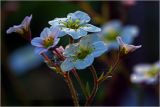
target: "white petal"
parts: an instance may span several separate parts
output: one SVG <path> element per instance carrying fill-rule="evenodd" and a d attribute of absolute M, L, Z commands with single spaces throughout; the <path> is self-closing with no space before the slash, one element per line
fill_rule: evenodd
<path fill-rule="evenodd" d="M 87 32 L 81 29 L 76 29 L 78 30 L 73 29 L 65 28 L 62 30 L 67 34 L 71 36 L 72 36 L 73 39 L 78 39 L 83 36 L 86 36 L 87 34 Z"/>
<path fill-rule="evenodd" d="M 93 43 L 93 47 L 94 49 L 93 53 L 92 53 L 94 57 L 98 57 L 108 50 L 108 49 L 105 44 L 101 41 Z"/>
<path fill-rule="evenodd" d="M 41 31 L 40 37 L 44 39 L 49 36 L 51 32 L 49 28 L 47 27 L 45 27 L 42 32 Z"/>
<path fill-rule="evenodd" d="M 47 51 L 47 49 L 39 47 L 36 47 L 34 51 L 36 55 L 37 54 L 40 54 Z"/>
<path fill-rule="evenodd" d="M 60 67 L 61 67 L 62 71 L 65 71 L 63 72 L 69 71 L 74 68 L 74 64 L 72 63 L 72 59 L 70 58 L 66 58 L 64 62 L 62 63 Z"/>
<path fill-rule="evenodd" d="M 63 54 L 65 55 L 63 56 L 69 57 L 75 55 L 76 52 L 78 47 L 78 44 L 69 44 L 71 45 L 67 45 L 65 49 Z"/>
<path fill-rule="evenodd" d="M 80 11 L 77 11 L 73 13 L 69 13 L 67 16 L 69 19 L 71 17 L 73 19 L 79 19 L 81 21 L 86 23 L 90 21 L 90 18 L 88 14 L 84 12 Z"/>
<path fill-rule="evenodd" d="M 55 18 L 55 19 L 48 22 L 50 25 L 55 26 L 63 25 L 64 24 L 60 23 L 61 21 L 64 22 L 69 19 L 67 18 Z"/>
<path fill-rule="evenodd" d="M 34 46 L 40 47 L 44 47 L 42 42 L 44 41 L 39 37 L 36 37 L 32 39 L 31 44 Z"/>
<path fill-rule="evenodd" d="M 100 41 L 100 38 L 95 34 L 89 34 L 89 35 L 82 37 L 80 41 L 80 45 L 87 46 L 89 46 L 96 42 Z"/>
<path fill-rule="evenodd" d="M 76 68 L 79 69 L 84 69 L 92 64 L 94 60 L 94 57 L 92 55 L 88 55 L 88 56 L 85 57 L 87 58 L 80 60 L 81 59 L 77 60 L 75 61 L 77 62 L 74 62 Z"/>
<path fill-rule="evenodd" d="M 122 34 L 120 34 L 123 39 L 125 43 L 130 44 L 132 43 L 134 39 L 138 34 L 139 32 L 137 27 L 135 26 L 128 26 L 124 27 L 121 33 Z"/>
<path fill-rule="evenodd" d="M 90 24 L 87 24 L 82 27 L 80 28 L 82 29 L 89 32 L 100 32 L 101 30 L 101 29 L 95 26 Z"/>
<path fill-rule="evenodd" d="M 122 24 L 119 20 L 115 20 L 111 21 L 107 23 L 104 25 L 103 24 L 102 30 L 102 34 L 106 34 L 104 33 L 112 31 L 117 31 L 121 30 Z"/>

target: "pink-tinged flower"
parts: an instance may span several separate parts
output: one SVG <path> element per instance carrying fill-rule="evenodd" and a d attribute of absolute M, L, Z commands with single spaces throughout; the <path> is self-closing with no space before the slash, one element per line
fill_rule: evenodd
<path fill-rule="evenodd" d="M 32 15 L 28 16 L 26 16 L 20 25 L 14 25 L 14 26 L 9 28 L 6 32 L 7 34 L 14 33 L 12 32 L 18 33 L 22 35 L 29 32 L 30 30 L 30 24 L 32 17 Z"/>
<path fill-rule="evenodd" d="M 58 38 L 59 32 L 59 28 L 55 27 L 54 28 L 50 28 L 50 29 L 46 27 L 47 28 L 44 28 L 40 35 L 40 37 L 36 37 L 32 39 L 31 44 L 34 46 L 36 46 L 35 52 L 36 54 L 40 54 L 44 52 L 48 51 L 48 49 L 55 47 L 58 43 L 60 39 Z"/>
<path fill-rule="evenodd" d="M 117 37 L 117 41 L 120 46 L 120 52 L 123 54 L 127 54 L 136 50 L 142 47 L 141 45 L 136 46 L 132 45 L 125 44 L 122 40 L 122 38 L 121 37 Z"/>

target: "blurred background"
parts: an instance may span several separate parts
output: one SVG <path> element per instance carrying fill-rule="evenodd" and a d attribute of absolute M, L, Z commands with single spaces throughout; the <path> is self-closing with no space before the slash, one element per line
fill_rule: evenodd
<path fill-rule="evenodd" d="M 140 32 L 134 41 L 133 45 L 142 44 L 142 48 L 124 58 L 121 63 L 118 67 L 118 72 L 114 73 L 113 77 L 102 84 L 92 105 L 99 106 L 139 106 L 137 105 L 146 106 L 159 106 L 159 85 L 136 85 L 130 82 L 130 75 L 133 71 L 132 69 L 134 65 L 141 63 L 153 63 L 159 60 L 159 1 L 145 1 L 125 0 L 123 1 L 53 1 L 2 1 L 1 4 L 1 105 L 6 106 L 18 106 L 32 106 L 37 105 L 45 106 L 49 105 L 51 106 L 55 105 L 60 106 L 69 105 L 73 105 L 71 97 L 68 88 L 63 79 L 54 72 L 49 69 L 40 56 L 34 54 L 34 47 L 31 46 L 29 42 L 16 33 L 6 35 L 6 30 L 11 26 L 20 24 L 24 17 L 27 16 L 33 15 L 31 23 L 32 38 L 38 36 L 44 27 L 49 26 L 48 21 L 52 20 L 57 17 L 66 17 L 67 14 L 79 10 L 83 11 L 89 14 L 92 19 L 91 22 L 93 24 L 100 27 L 105 23 L 114 19 L 119 19 L 125 24 L 132 24 L 138 26 Z M 86 71 L 88 70 L 78 71 L 83 81 L 92 81 L 92 76 Z M 107 63 L 101 63 L 100 58 L 94 62 L 95 67 L 98 71 L 101 67 L 105 67 Z M 84 101 L 83 95 L 80 94 L 80 90 L 76 83 L 74 76 L 71 77 L 74 81 L 80 97 L 81 97 L 80 104 L 83 105 Z M 60 44 L 65 46 L 67 42 L 67 39 L 63 39 Z"/>

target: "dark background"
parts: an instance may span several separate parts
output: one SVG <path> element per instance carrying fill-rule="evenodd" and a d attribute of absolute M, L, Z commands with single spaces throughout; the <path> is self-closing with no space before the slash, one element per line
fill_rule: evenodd
<path fill-rule="evenodd" d="M 16 105 L 40 105 L 44 106 L 49 105 L 73 105 L 68 88 L 62 78 L 55 73 L 50 70 L 38 55 L 35 60 L 41 61 L 35 66 L 31 66 L 25 70 L 25 68 L 17 71 L 18 67 L 13 70 L 10 65 L 11 57 L 14 52 L 18 51 L 17 53 L 23 50 L 28 49 L 28 54 L 34 55 L 33 48 L 29 42 L 24 39 L 18 34 L 14 33 L 7 35 L 6 30 L 11 26 L 20 24 L 23 18 L 32 14 L 33 16 L 31 23 L 32 37 L 37 37 L 40 33 L 44 27 L 49 26 L 48 21 L 52 20 L 57 17 L 65 17 L 69 13 L 79 10 L 83 11 L 89 14 L 92 18 L 91 23 L 95 25 L 100 26 L 106 22 L 115 19 L 119 19 L 125 24 L 132 24 L 138 26 L 140 30 L 138 37 L 134 41 L 133 45 L 142 44 L 142 48 L 124 58 L 122 62 L 119 67 L 119 72 L 115 73 L 112 79 L 107 80 L 100 88 L 97 94 L 96 99 L 93 105 L 109 106 L 133 106 L 138 105 L 149 106 L 159 106 L 158 99 L 159 92 L 158 85 L 142 85 L 140 87 L 131 83 L 129 77 L 132 72 L 133 66 L 139 63 L 153 63 L 159 60 L 159 1 L 137 1 L 130 4 L 126 1 L 125 2 L 105 1 L 98 2 L 98 1 L 87 2 L 81 1 L 38 1 L 40 2 L 34 1 L 13 1 L 15 2 L 7 1 L 2 1 L 1 4 L 1 105 L 5 105 L 9 106 Z M 88 79 L 92 80 L 92 77 L 88 76 L 87 70 L 85 71 L 78 71 L 84 82 Z M 97 59 L 94 64 L 98 70 L 101 65 L 106 65 L 101 63 Z M 67 43 L 67 39 L 64 38 L 60 44 L 64 45 Z M 80 93 L 79 96 L 83 98 L 80 102 L 82 105 L 84 102 L 83 97 Z M 139 96 L 142 96 L 139 102 Z M 17 49 L 23 49 L 19 51 Z M 28 67 L 27 63 L 25 66 Z M 75 80 L 74 76 L 72 79 Z M 75 88 L 79 89 L 78 86 Z M 143 92 L 138 92 L 141 90 Z M 142 93 L 141 95 L 138 93 Z"/>

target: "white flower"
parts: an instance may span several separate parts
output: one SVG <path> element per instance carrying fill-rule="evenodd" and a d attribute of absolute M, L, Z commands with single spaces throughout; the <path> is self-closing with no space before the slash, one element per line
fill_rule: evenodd
<path fill-rule="evenodd" d="M 133 69 L 134 72 L 131 76 L 131 81 L 134 83 L 141 83 L 143 82 L 149 84 L 155 83 L 157 81 L 160 70 L 160 62 L 158 62 L 152 65 L 150 64 L 140 64 L 136 65 Z"/>

